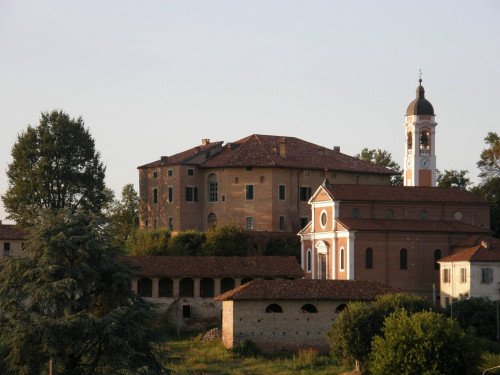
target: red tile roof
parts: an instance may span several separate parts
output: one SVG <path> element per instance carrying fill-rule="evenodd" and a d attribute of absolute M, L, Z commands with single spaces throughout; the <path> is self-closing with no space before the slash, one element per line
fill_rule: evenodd
<path fill-rule="evenodd" d="M 28 235 L 28 233 L 22 230 L 17 228 L 15 225 L 1 224 L 0 225 L 0 239 L 3 240 L 26 240 Z"/>
<path fill-rule="evenodd" d="M 284 300 L 288 299 L 303 300 L 374 300 L 377 296 L 396 291 L 379 282 L 356 280 L 322 280 L 298 279 L 296 280 L 256 280 L 229 291 L 215 298 L 216 301 L 229 300 Z"/>
<path fill-rule="evenodd" d="M 485 248 L 481 243 L 468 247 L 462 247 L 456 246 L 451 250 L 457 252 L 453 254 L 443 258 L 439 261 L 440 263 L 449 262 L 469 261 L 471 262 L 475 261 L 488 262 L 490 261 L 495 262 L 500 262 L 500 240 L 489 236 L 485 236 L 480 238 L 481 240 L 489 243 L 489 249 Z"/>
<path fill-rule="evenodd" d="M 158 160 L 138 167 L 138 169 L 155 167 L 167 165 L 172 165 L 189 163 L 190 159 L 194 157 L 199 155 L 201 152 L 205 152 L 214 148 L 222 144 L 224 142 L 213 142 L 205 145 L 201 145 L 187 150 L 167 157 L 166 161 Z"/>
<path fill-rule="evenodd" d="M 138 269 L 133 272 L 135 276 L 164 277 L 280 277 L 303 277 L 304 273 L 294 256 L 286 256 L 227 257 L 209 256 L 129 256 L 119 258 L 123 261 L 138 267 Z"/>
<path fill-rule="evenodd" d="M 352 201 L 366 201 L 389 202 L 424 202 L 447 203 L 478 203 L 489 204 L 487 201 L 467 191 L 455 188 L 421 187 L 365 185 L 340 185 L 334 185 L 324 186 L 325 190 L 331 195 L 333 200 Z"/>
<path fill-rule="evenodd" d="M 401 173 L 382 167 L 378 166 L 324 147 L 293 137 L 289 137 L 266 135 L 259 135 L 255 134 L 225 145 L 222 151 L 214 155 L 208 160 L 198 166 L 203 167 L 244 167 L 248 166 L 261 167 L 280 167 L 334 170 L 387 175 L 395 175 Z M 168 165 L 184 163 L 196 154 L 194 148 L 184 152 L 168 157 Z M 272 149 L 279 150 L 281 139 L 286 139 L 287 145 L 287 154 L 285 159 Z M 144 165 L 138 168 L 154 167 L 161 165 L 161 160 Z M 209 144 L 215 146 L 222 142 Z"/>
<path fill-rule="evenodd" d="M 393 231 L 416 232 L 445 232 L 452 233 L 456 232 L 467 233 L 491 233 L 488 229 L 478 227 L 456 221 L 434 220 L 402 219 L 384 219 L 362 218 L 336 218 L 335 220 L 344 227 L 349 230 L 380 231 Z"/>

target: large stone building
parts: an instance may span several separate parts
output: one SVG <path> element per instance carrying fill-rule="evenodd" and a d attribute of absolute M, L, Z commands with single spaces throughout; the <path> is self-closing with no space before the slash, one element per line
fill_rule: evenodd
<path fill-rule="evenodd" d="M 308 348 L 327 352 L 329 348 L 326 333 L 330 330 L 330 326 L 349 301 L 373 301 L 377 296 L 393 291 L 380 283 L 361 281 L 337 280 L 264 280 L 254 281 L 219 296 L 215 300 L 222 301 L 222 340 L 227 349 L 249 340 L 255 343 L 260 349 L 270 352 L 281 350 L 294 350 Z"/>
<path fill-rule="evenodd" d="M 157 305 L 160 311 L 166 313 L 167 321 L 172 325 L 179 331 L 200 329 L 220 324 L 221 319 L 221 302 L 214 302 L 212 298 L 254 280 L 265 279 L 291 279 L 302 278 L 304 274 L 295 257 L 267 256 L 241 257 L 195 256 L 132 256 L 121 258 L 121 261 L 134 265 L 132 289 L 142 296 L 153 300 Z"/>
<path fill-rule="evenodd" d="M 297 138 L 265 135 L 252 135 L 240 140 L 224 145 L 220 142 L 211 142 L 206 138 L 201 145 L 171 156 L 165 156 L 156 161 L 139 167 L 139 186 L 141 202 L 140 227 L 167 228 L 175 232 L 191 229 L 205 230 L 217 224 L 224 224 L 231 220 L 248 230 L 295 234 L 311 220 L 308 202 L 311 195 L 326 177 L 334 183 L 347 184 L 390 185 L 391 176 L 398 173 L 341 153 L 339 147 L 329 149 Z"/>
<path fill-rule="evenodd" d="M 445 257 L 439 261 L 441 268 L 441 281 L 440 285 L 441 293 L 441 305 L 445 307 L 450 304 L 453 298 L 459 299 L 462 297 L 485 297 L 491 300 L 500 300 L 500 240 L 494 238 L 489 236 L 472 236 L 453 247 L 452 251 L 452 255 Z"/>

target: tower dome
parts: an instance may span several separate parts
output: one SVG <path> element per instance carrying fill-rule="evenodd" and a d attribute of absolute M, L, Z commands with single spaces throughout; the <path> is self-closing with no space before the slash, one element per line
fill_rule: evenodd
<path fill-rule="evenodd" d="M 419 79 L 419 85 L 416 91 L 416 99 L 411 102 L 408 107 L 406 112 L 406 116 L 417 115 L 429 115 L 434 116 L 434 109 L 432 105 L 425 97 L 425 92 L 424 88 L 421 84 L 423 79 Z"/>

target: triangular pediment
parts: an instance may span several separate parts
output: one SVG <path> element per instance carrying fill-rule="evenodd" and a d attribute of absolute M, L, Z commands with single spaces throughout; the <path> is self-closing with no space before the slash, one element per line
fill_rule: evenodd
<path fill-rule="evenodd" d="M 324 187 L 325 186 L 319 186 L 315 193 L 312 196 L 309 201 L 310 205 L 311 203 L 320 202 L 333 202 L 333 198 L 329 193 Z"/>

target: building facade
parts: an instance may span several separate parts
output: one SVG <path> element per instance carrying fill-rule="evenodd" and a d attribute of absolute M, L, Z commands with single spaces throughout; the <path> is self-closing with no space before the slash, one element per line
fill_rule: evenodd
<path fill-rule="evenodd" d="M 441 292 L 441 304 L 444 308 L 449 305 L 453 299 L 459 299 L 463 297 L 484 297 L 494 301 L 500 299 L 500 240 L 487 236 L 473 236 L 453 247 L 452 254 L 440 260 L 441 272 L 440 286 Z"/>
<path fill-rule="evenodd" d="M 372 301 L 378 296 L 392 291 L 379 283 L 359 281 L 337 280 L 301 280 L 261 280 L 251 282 L 217 297 L 216 301 L 222 301 L 222 341 L 227 348 L 231 348 L 249 340 L 253 342 L 263 351 L 270 352 L 285 350 L 311 349 L 327 352 L 330 348 L 326 334 L 330 330 L 330 326 L 349 301 Z"/>
<path fill-rule="evenodd" d="M 215 302 L 213 298 L 253 280 L 266 279 L 291 279 L 302 278 L 304 274 L 295 257 L 268 256 L 246 257 L 192 256 L 131 256 L 121 258 L 121 260 L 134 266 L 132 285 L 132 289 L 140 295 L 153 301 L 167 318 L 167 322 L 176 328 L 178 332 L 190 330 L 197 330 L 217 325 L 221 323 L 221 302 Z"/>
<path fill-rule="evenodd" d="M 310 199 L 312 220 L 299 234 L 301 241 L 301 252 L 302 266 L 308 279 L 366 280 L 379 281 L 393 288 L 432 298 L 434 294 L 439 295 L 439 259 L 449 255 L 452 247 L 472 235 L 489 233 L 489 206 L 487 202 L 469 192 L 454 188 L 345 185 L 322 185 Z"/>
<path fill-rule="evenodd" d="M 2 221 L 0 219 L 0 257 L 5 256 L 24 256 L 25 254 L 23 248 L 28 235 L 27 233 L 17 228 L 16 226 L 7 224 L 2 224 Z"/>
<path fill-rule="evenodd" d="M 295 234 L 311 220 L 308 199 L 325 178 L 336 183 L 351 184 L 390 185 L 391 176 L 398 173 L 341 153 L 339 147 L 329 149 L 297 138 L 265 135 L 252 135 L 241 140 L 224 145 L 220 142 L 212 142 L 205 138 L 201 145 L 185 151 L 139 167 L 139 186 L 141 202 L 140 228 L 167 228 L 175 232 L 193 229 L 203 231 L 215 225 L 223 225 L 230 221 L 251 231 Z"/>

